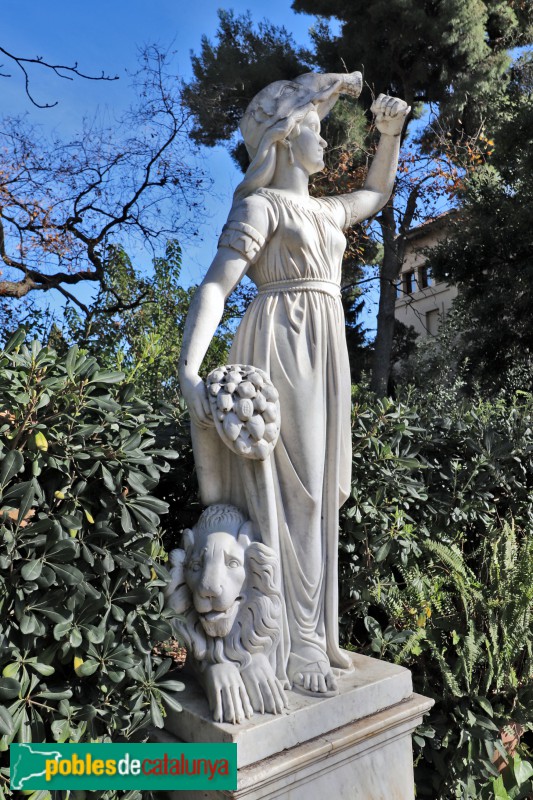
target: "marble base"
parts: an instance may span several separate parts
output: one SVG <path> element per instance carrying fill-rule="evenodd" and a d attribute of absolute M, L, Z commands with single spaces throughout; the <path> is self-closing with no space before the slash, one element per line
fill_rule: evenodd
<path fill-rule="evenodd" d="M 318 800 L 329 797 L 341 800 L 414 800 L 411 733 L 434 702 L 412 693 L 411 675 L 407 669 L 351 653 L 354 669 L 339 680 L 340 695 L 329 698 L 311 698 L 295 692 L 289 692 L 289 713 L 282 715 L 258 715 L 238 726 L 212 722 L 206 702 L 199 688 L 190 685 L 178 696 L 184 710 L 180 713 L 169 712 L 161 739 L 194 742 L 236 742 L 238 746 L 238 789 L 233 792 L 168 792 L 170 800 L 220 800 L 230 798 L 237 800 Z"/>

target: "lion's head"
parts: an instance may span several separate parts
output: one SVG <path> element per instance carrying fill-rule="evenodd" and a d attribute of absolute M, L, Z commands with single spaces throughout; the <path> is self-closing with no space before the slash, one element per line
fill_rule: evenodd
<path fill-rule="evenodd" d="M 213 505 L 204 511 L 194 528 L 185 530 L 183 536 L 183 548 L 171 551 L 172 580 L 167 589 L 167 604 L 183 618 L 176 620 L 175 627 L 185 640 L 186 645 L 196 660 L 213 663 L 230 660 L 245 666 L 251 653 L 269 653 L 280 635 L 281 597 L 278 586 L 279 570 L 278 560 L 273 550 L 261 543 L 251 541 L 252 525 L 238 509 L 229 505 Z"/>

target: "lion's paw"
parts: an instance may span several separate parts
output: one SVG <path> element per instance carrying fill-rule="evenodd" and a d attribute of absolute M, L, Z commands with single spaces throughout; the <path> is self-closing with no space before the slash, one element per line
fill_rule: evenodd
<path fill-rule="evenodd" d="M 274 714 L 281 714 L 288 705 L 286 694 L 283 688 L 267 658 L 260 654 L 255 654 L 252 658 L 252 663 L 241 671 L 241 675 L 254 710 L 262 714 L 266 712 Z"/>
<path fill-rule="evenodd" d="M 253 709 L 246 689 L 238 669 L 235 665 L 227 663 L 212 664 L 206 668 L 203 677 L 204 684 L 210 707 L 215 722 L 223 722 L 235 724 L 242 722 L 253 715 Z"/>

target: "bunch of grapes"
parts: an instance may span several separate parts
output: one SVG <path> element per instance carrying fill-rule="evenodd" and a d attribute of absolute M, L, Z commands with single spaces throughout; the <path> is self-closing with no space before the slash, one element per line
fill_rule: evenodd
<path fill-rule="evenodd" d="M 207 378 L 206 384 L 214 421 L 218 431 L 225 444 L 235 453 L 251 459 L 266 460 L 272 451 L 278 439 L 280 427 L 280 409 L 278 392 L 265 372 L 252 366 L 244 365 L 228 365 L 214 369 Z"/>

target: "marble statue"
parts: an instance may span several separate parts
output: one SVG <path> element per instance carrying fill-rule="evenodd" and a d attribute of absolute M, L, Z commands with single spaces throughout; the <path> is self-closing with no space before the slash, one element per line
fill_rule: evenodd
<path fill-rule="evenodd" d="M 218 252 L 192 303 L 185 329 L 179 367 L 180 384 L 191 415 L 193 447 L 202 503 L 206 506 L 231 505 L 242 511 L 254 538 L 274 555 L 277 589 L 282 599 L 278 638 L 261 657 L 271 665 L 274 677 L 262 678 L 270 686 L 266 705 L 264 689 L 250 688 L 238 657 L 233 660 L 246 691 L 233 674 L 217 675 L 217 688 L 206 688 L 215 717 L 228 721 L 248 713 L 251 709 L 282 710 L 285 687 L 322 697 L 337 693 L 337 671 L 350 668 L 350 661 L 338 645 L 338 606 L 337 563 L 339 509 L 349 495 L 351 474 L 350 375 L 340 291 L 341 270 L 346 228 L 377 213 L 388 201 L 395 179 L 402 127 L 410 108 L 401 100 L 380 94 L 371 107 L 381 138 L 363 189 L 352 193 L 317 199 L 308 195 L 309 176 L 324 169 L 324 141 L 320 134 L 320 122 L 342 93 L 358 96 L 362 83 L 361 73 L 304 75 L 292 81 L 277 81 L 259 92 L 249 105 L 241 122 L 241 131 L 252 162 L 235 192 L 234 201 L 220 238 Z M 229 365 L 209 377 L 209 390 L 199 374 L 204 356 L 221 318 L 226 298 L 246 274 L 259 289 L 237 330 L 229 356 Z M 227 639 L 228 634 L 206 625 L 202 602 L 193 602 L 205 635 Z M 203 644 L 197 652 L 198 661 L 211 658 Z M 205 562 L 216 556 L 203 542 Z M 239 694 L 240 705 L 222 699 Z"/>
<path fill-rule="evenodd" d="M 171 582 L 168 588 L 167 603 L 179 616 L 174 622 L 174 628 L 185 642 L 190 660 L 209 700 L 215 721 L 238 722 L 250 717 L 254 711 L 280 713 L 286 705 L 286 696 L 270 662 L 279 639 L 283 604 L 279 588 L 279 562 L 273 550 L 262 543 L 251 541 L 252 525 L 238 509 L 225 503 L 206 508 L 193 530 L 185 529 L 182 548 L 171 552 Z"/>

